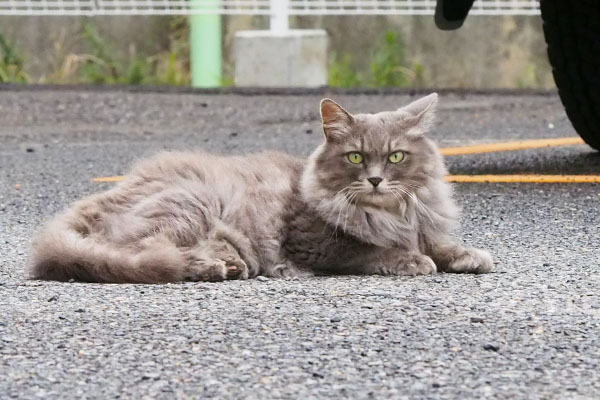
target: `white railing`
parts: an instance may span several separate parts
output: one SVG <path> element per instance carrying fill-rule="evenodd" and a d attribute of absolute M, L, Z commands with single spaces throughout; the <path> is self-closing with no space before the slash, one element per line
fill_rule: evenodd
<path fill-rule="evenodd" d="M 433 15 L 436 4 L 436 0 L 0 0 L 0 15 L 167 15 L 219 14 L 224 15 L 267 15 L 276 20 L 283 21 L 281 16 L 296 15 Z M 538 0 L 477 0 L 469 15 L 536 15 L 540 13 Z M 276 4 L 272 9 L 270 4 Z M 284 7 L 278 6 L 286 3 Z"/>

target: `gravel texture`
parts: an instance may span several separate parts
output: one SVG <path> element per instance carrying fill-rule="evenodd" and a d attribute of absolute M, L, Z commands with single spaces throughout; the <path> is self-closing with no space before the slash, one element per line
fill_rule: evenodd
<path fill-rule="evenodd" d="M 234 154 L 265 149 L 278 149 L 306 156 L 322 138 L 318 117 L 319 93 L 303 95 L 254 95 L 183 93 L 4 90 L 0 95 L 0 398 L 232 398 L 241 399 L 292 398 L 589 399 L 600 398 L 600 184 L 456 184 L 456 196 L 463 209 L 461 237 L 469 244 L 490 250 L 496 261 L 496 273 L 481 276 L 441 274 L 436 276 L 409 278 L 371 277 L 326 277 L 288 280 L 266 279 L 217 283 L 190 283 L 159 285 L 110 285 L 27 281 L 24 271 L 31 236 L 47 218 L 81 196 L 111 186 L 90 182 L 91 177 L 124 174 L 133 160 L 163 149 L 201 148 L 208 151 Z M 444 94 L 441 98 L 438 124 L 432 134 L 442 146 L 528 138 L 574 136 L 556 94 Z M 447 158 L 453 173 L 553 173 L 600 174 L 600 156 L 583 145 L 567 147 Z M 393 109 L 409 101 L 409 95 L 356 95 L 331 96 L 352 112 Z"/>

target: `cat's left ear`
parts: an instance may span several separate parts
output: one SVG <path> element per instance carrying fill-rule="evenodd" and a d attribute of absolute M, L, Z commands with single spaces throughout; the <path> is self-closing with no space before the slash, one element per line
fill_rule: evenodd
<path fill-rule="evenodd" d="M 433 93 L 425 97 L 419 99 L 402 108 L 398 109 L 398 112 L 402 114 L 403 122 L 407 124 L 409 128 L 409 134 L 422 134 L 427 133 L 433 124 L 438 101 L 438 97 L 437 93 Z"/>

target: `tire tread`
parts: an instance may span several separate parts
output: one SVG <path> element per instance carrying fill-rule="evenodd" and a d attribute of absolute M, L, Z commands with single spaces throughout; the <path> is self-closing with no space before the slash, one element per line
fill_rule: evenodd
<path fill-rule="evenodd" d="M 548 55 L 558 92 L 567 114 L 574 127 L 584 141 L 596 150 L 600 150 L 600 81 L 600 0 L 541 0 L 540 5 L 543 22 L 543 30 L 547 45 Z"/>

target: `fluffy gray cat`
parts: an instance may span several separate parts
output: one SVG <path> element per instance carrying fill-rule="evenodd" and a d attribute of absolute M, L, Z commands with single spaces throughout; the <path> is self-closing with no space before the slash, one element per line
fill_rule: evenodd
<path fill-rule="evenodd" d="M 483 273 L 492 270 L 492 259 L 487 252 L 464 246 L 450 236 L 458 215 L 450 187 L 445 181 L 446 170 L 439 149 L 426 135 L 433 120 L 438 95 L 432 94 L 395 111 L 352 115 L 330 99 L 323 99 L 321 109 L 325 140 L 307 160 L 273 152 L 239 157 L 220 157 L 199 153 L 164 153 L 138 164 L 124 181 L 111 190 L 85 198 L 51 221 L 35 240 L 30 276 L 37 279 L 124 282 L 218 281 L 228 279 L 244 279 L 261 275 L 276 277 L 306 275 L 316 273 L 406 275 L 431 274 L 437 271 Z"/>

